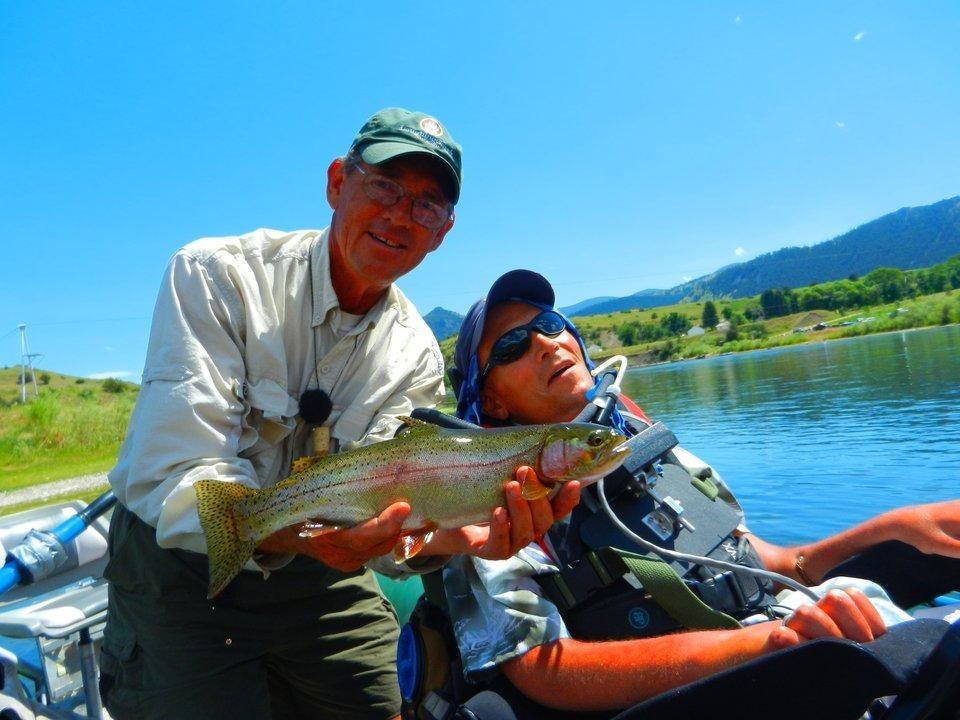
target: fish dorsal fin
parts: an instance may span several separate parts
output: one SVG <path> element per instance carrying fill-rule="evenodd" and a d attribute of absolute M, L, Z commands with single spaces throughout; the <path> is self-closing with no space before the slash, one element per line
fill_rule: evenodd
<path fill-rule="evenodd" d="M 439 431 L 439 426 L 407 416 L 403 415 L 396 417 L 401 423 L 401 434 L 416 434 L 433 433 Z"/>
<path fill-rule="evenodd" d="M 320 461 L 325 459 L 325 456 L 305 456 L 295 460 L 292 464 L 291 469 L 291 475 L 276 484 L 274 488 L 282 488 L 287 487 L 301 483 L 304 479 L 302 474 L 314 466 Z"/>
<path fill-rule="evenodd" d="M 299 473 L 303 471 L 298 471 L 289 477 L 277 483 L 273 488 L 282 488 L 297 484 L 301 481 Z"/>

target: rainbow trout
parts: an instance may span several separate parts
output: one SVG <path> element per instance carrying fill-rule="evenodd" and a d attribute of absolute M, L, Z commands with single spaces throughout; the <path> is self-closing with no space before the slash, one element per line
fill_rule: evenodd
<path fill-rule="evenodd" d="M 533 466 L 539 479 L 523 483 L 522 494 L 528 500 L 546 497 L 566 481 L 594 482 L 615 469 L 627 458 L 626 438 L 610 428 L 583 423 L 528 426 L 477 430 L 447 429 L 408 418 L 400 418 L 410 429 L 393 439 L 322 458 L 269 489 L 257 490 L 235 483 L 208 480 L 195 482 L 199 516 L 207 544 L 209 564 L 209 598 L 214 597 L 239 573 L 261 541 L 279 529 L 308 521 L 314 526 L 351 526 L 373 517 L 395 502 L 404 501 L 412 506 L 394 555 L 398 561 L 414 556 L 437 528 L 455 528 L 486 521 L 495 507 L 506 505 L 503 487 L 519 466 Z"/>

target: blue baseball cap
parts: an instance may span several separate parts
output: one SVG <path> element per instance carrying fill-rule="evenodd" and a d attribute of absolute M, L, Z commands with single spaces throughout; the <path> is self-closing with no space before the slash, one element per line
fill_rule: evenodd
<path fill-rule="evenodd" d="M 485 324 L 487 309 L 507 300 L 517 300 L 540 306 L 553 308 L 555 301 L 555 292 L 545 277 L 533 271 L 522 269 L 516 269 L 508 272 L 499 277 L 493 284 L 485 297 L 475 302 L 466 315 L 462 322 L 454 354 L 455 366 L 465 378 L 471 358 L 475 357 Z"/>

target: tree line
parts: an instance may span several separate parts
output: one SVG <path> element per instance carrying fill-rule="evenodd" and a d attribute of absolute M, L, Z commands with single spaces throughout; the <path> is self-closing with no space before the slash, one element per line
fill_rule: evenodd
<path fill-rule="evenodd" d="M 960 254 L 940 264 L 927 268 L 905 271 L 894 268 L 878 268 L 860 278 L 852 276 L 844 280 L 821 283 L 800 288 L 775 288 L 762 291 L 759 300 L 759 307 L 749 305 L 745 312 L 748 317 L 759 314 L 768 319 L 798 312 L 818 309 L 843 311 L 883 303 L 887 303 L 953 289 L 960 288 Z"/>
<path fill-rule="evenodd" d="M 853 275 L 846 279 L 796 288 L 774 288 L 763 291 L 757 299 L 747 304 L 740 313 L 725 305 L 718 313 L 717 303 L 708 299 L 704 304 L 699 324 L 705 329 L 715 328 L 721 316 L 730 322 L 724 333 L 724 340 L 731 341 L 742 338 L 761 339 L 769 333 L 760 321 L 808 310 L 828 310 L 845 311 L 960 288 L 960 254 L 943 263 L 927 268 L 905 271 L 894 268 L 878 268 L 860 278 Z M 658 318 L 655 312 L 651 314 L 650 321 L 631 320 L 609 328 L 625 347 L 678 337 L 690 329 L 696 320 L 675 311 Z M 599 341 L 602 331 L 598 328 L 585 329 L 584 335 L 590 341 Z"/>

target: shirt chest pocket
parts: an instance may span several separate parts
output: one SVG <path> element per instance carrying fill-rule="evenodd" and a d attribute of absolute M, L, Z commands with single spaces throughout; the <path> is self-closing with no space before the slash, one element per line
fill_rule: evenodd
<path fill-rule="evenodd" d="M 242 405 L 241 431 L 238 446 L 238 453 L 243 457 L 253 457 L 281 443 L 296 428 L 297 405 L 280 384 L 266 378 L 256 379 L 251 378 L 243 382 L 235 381 L 235 393 Z"/>

